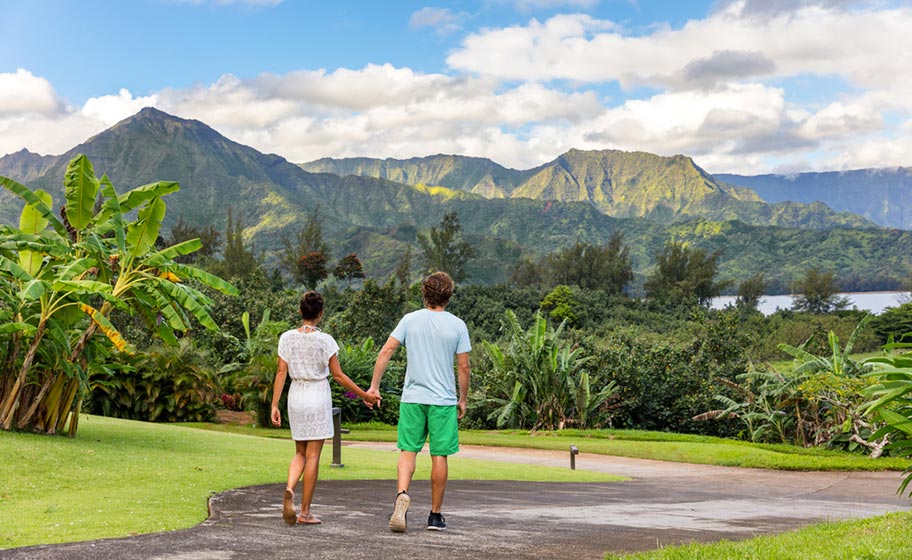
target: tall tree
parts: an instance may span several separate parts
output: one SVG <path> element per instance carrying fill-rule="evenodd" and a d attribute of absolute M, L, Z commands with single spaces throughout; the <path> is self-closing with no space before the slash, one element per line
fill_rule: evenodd
<path fill-rule="evenodd" d="M 766 292 L 767 284 L 765 274 L 761 272 L 754 275 L 744 280 L 739 284 L 736 302 L 738 308 L 755 310 L 759 307 L 760 300 Z"/>
<path fill-rule="evenodd" d="M 629 249 L 623 242 L 623 232 L 616 231 L 605 246 L 599 246 L 586 242 L 578 241 L 570 247 L 549 255 L 546 259 L 551 285 L 575 285 L 585 290 L 600 289 L 613 293 L 621 293 L 626 285 L 633 279 L 633 272 Z"/>
<path fill-rule="evenodd" d="M 214 267 L 219 275 L 229 278 L 245 279 L 258 269 L 260 265 L 255 253 L 255 247 L 252 243 L 248 249 L 243 237 L 244 226 L 241 219 L 234 220 L 232 208 L 229 206 L 225 238 L 225 245 L 222 261 Z"/>
<path fill-rule="evenodd" d="M 806 271 L 802 278 L 796 282 L 794 291 L 798 295 L 794 297 L 792 308 L 797 311 L 804 311 L 816 314 L 824 314 L 843 309 L 847 307 L 849 303 L 848 299 L 838 294 L 838 287 L 834 273 L 830 271 L 824 271 L 815 267 Z"/>
<path fill-rule="evenodd" d="M 356 254 L 352 253 L 342 258 L 334 269 L 333 273 L 334 277 L 341 281 L 347 280 L 350 287 L 353 279 L 365 277 L 362 264 Z"/>
<path fill-rule="evenodd" d="M 411 279 L 412 249 L 412 245 L 408 245 L 395 271 L 394 276 L 399 283 L 400 286 L 407 289 L 410 285 Z"/>
<path fill-rule="evenodd" d="M 720 252 L 707 253 L 705 249 L 691 248 L 681 242 L 670 240 L 665 245 L 663 249 L 656 254 L 656 269 L 643 285 L 648 297 L 671 303 L 682 303 L 693 298 L 701 305 L 709 305 L 712 299 L 719 295 L 728 282 L 715 282 Z"/>
<path fill-rule="evenodd" d="M 204 227 L 191 225 L 184 221 L 182 216 L 180 216 L 177 223 L 172 227 L 168 244 L 173 245 L 194 239 L 199 239 L 202 245 L 199 251 L 177 258 L 178 262 L 184 262 L 186 263 L 195 262 L 203 258 L 210 257 L 217 253 L 221 245 L 221 235 L 212 224 Z"/>
<path fill-rule="evenodd" d="M 304 226 L 299 230 L 294 238 L 283 237 L 283 252 L 280 262 L 280 267 L 288 273 L 296 282 L 306 284 L 301 264 L 303 258 L 307 257 L 314 262 L 312 254 L 318 253 L 323 255 L 324 260 L 328 260 L 329 256 L 328 244 L 324 241 L 322 219 L 319 214 L 320 210 L 318 206 L 306 219 Z"/>
<path fill-rule="evenodd" d="M 298 275 L 307 290 L 314 290 L 320 282 L 328 276 L 327 261 L 326 256 L 323 252 L 315 251 L 307 254 L 301 257 L 298 264 Z"/>
<path fill-rule="evenodd" d="M 447 273 L 457 282 L 463 280 L 468 277 L 465 268 L 466 263 L 475 255 L 475 251 L 470 244 L 461 238 L 461 227 L 457 212 L 452 211 L 446 213 L 438 227 L 432 227 L 427 235 L 418 234 L 418 241 L 423 251 L 424 267 L 426 272 L 442 271 Z"/>
<path fill-rule="evenodd" d="M 545 284 L 546 271 L 545 270 L 544 259 L 534 261 L 527 256 L 523 256 L 516 261 L 511 270 L 509 284 L 515 287 L 539 287 Z"/>

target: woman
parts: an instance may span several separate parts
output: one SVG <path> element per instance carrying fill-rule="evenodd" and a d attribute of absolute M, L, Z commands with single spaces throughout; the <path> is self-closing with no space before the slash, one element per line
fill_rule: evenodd
<path fill-rule="evenodd" d="M 301 326 L 283 333 L 278 343 L 278 366 L 273 394 L 271 417 L 272 423 L 278 427 L 281 423 L 281 415 L 278 406 L 287 375 L 291 377 L 288 399 L 288 414 L 292 438 L 295 442 L 296 452 L 289 467 L 288 480 L 283 502 L 283 518 L 288 525 L 322 523 L 310 511 L 319 469 L 319 461 L 325 439 L 333 437 L 331 392 L 328 380 L 329 374 L 344 387 L 358 396 L 370 408 L 381 399 L 377 396 L 369 395 L 355 384 L 341 369 L 337 355 L 339 347 L 331 336 L 320 331 L 318 325 L 323 317 L 324 300 L 318 292 L 308 291 L 300 299 L 300 313 L 303 321 Z M 294 487 L 303 474 L 301 513 L 297 515 L 294 506 Z"/>

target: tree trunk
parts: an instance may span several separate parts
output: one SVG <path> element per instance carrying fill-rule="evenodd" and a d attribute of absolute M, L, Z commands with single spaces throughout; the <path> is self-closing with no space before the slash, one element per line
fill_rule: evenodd
<path fill-rule="evenodd" d="M 853 434 L 850 438 L 850 441 L 860 444 L 872 450 L 869 457 L 875 459 L 881 457 L 884 449 L 889 443 L 889 435 L 885 436 L 879 443 L 866 441 L 857 434 Z"/>
<path fill-rule="evenodd" d="M 35 337 L 31 343 L 20 370 L 19 375 L 5 400 L 0 406 L 0 429 L 9 430 L 12 424 L 13 416 L 18 404 L 18 398 L 21 388 L 25 381 L 28 372 L 33 362 L 46 326 L 46 322 L 40 322 Z"/>
<path fill-rule="evenodd" d="M 16 425 L 18 429 L 23 429 L 33 418 L 41 405 L 45 395 L 51 387 L 54 380 L 54 375 L 48 375 L 40 390 L 33 400 L 31 405 L 25 413 L 20 418 Z"/>

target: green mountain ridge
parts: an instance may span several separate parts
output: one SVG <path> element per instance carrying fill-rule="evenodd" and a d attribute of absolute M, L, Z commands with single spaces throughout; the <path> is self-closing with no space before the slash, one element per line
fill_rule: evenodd
<path fill-rule="evenodd" d="M 402 160 L 394 159 L 353 158 L 339 159 L 325 158 L 302 164 L 302 168 L 309 171 L 382 178 L 413 185 L 422 184 L 437 185 L 481 195 L 487 198 L 525 198 L 566 202 L 588 202 L 605 214 L 620 218 L 648 218 L 664 223 L 693 219 L 738 220 L 755 225 L 821 228 L 837 226 L 870 227 L 874 223 L 850 213 L 837 213 L 822 204 L 801 204 L 787 201 L 769 205 L 749 188 L 736 187 L 718 180 L 695 164 L 691 158 L 682 155 L 664 157 L 649 153 L 612 150 L 587 151 L 572 149 L 550 162 L 529 170 L 509 169 L 485 158 L 441 154 L 427 157 Z"/>
<path fill-rule="evenodd" d="M 882 226 L 906 229 L 912 228 L 912 167 L 865 169 L 841 171 L 799 173 L 787 175 L 771 174 L 752 176 L 725 174 L 716 174 L 721 180 L 753 189 L 769 202 L 791 201 L 805 203 L 818 201 L 838 211 L 858 214 Z"/>
<path fill-rule="evenodd" d="M 829 225 L 822 230 L 749 225 L 739 221 L 702 219 L 670 224 L 639 218 L 615 218 L 602 213 L 589 201 L 565 202 L 517 197 L 492 198 L 450 187 L 411 186 L 381 178 L 308 172 L 278 156 L 265 154 L 230 140 L 199 121 L 180 119 L 154 109 L 145 109 L 60 156 L 41 156 L 20 152 L 0 158 L 0 172 L 33 188 L 42 187 L 52 193 L 58 206 L 62 200 L 62 182 L 65 165 L 76 152 L 88 154 L 98 173 L 106 173 L 120 191 L 155 180 L 177 180 L 182 190 L 167 197 L 166 229 L 182 218 L 197 226 L 214 225 L 223 231 L 229 205 L 245 224 L 245 234 L 273 265 L 283 236 L 293 236 L 303 224 L 303 218 L 318 209 L 334 259 L 356 251 L 371 278 L 390 275 L 409 245 L 417 259 L 416 233 L 439 223 L 446 211 L 458 212 L 465 236 L 479 252 L 467 269 L 474 283 L 505 282 L 514 263 L 522 255 L 536 257 L 581 240 L 604 244 L 616 230 L 624 233 L 640 283 L 649 271 L 655 254 L 670 237 L 721 252 L 720 269 L 722 278 L 743 278 L 762 270 L 774 283 L 773 289 L 786 289 L 809 265 L 836 270 L 840 277 L 852 281 L 851 289 L 878 289 L 895 287 L 912 272 L 912 232 L 874 228 L 851 229 Z M 21 205 L 9 192 L 0 188 L 0 223 L 17 224 Z M 492 179 L 499 168 L 488 165 Z M 725 197 L 718 197 L 720 213 Z"/>

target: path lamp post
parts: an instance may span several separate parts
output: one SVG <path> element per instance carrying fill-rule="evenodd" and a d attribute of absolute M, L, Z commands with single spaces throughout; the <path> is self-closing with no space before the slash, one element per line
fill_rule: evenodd
<path fill-rule="evenodd" d="M 349 430 L 341 428 L 341 408 L 337 407 L 332 407 L 332 414 L 334 430 L 333 439 L 333 454 L 331 466 L 340 468 L 344 466 L 341 461 L 341 436 L 345 433 L 349 433 Z"/>

